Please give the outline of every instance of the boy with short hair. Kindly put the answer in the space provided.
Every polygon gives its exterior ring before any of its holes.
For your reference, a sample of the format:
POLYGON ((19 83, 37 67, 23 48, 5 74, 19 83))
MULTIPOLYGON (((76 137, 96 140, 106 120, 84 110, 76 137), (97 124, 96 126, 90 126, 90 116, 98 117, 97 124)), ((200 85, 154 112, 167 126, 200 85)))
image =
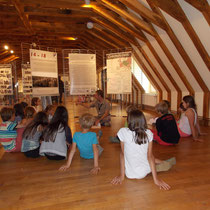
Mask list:
POLYGON ((80 132, 76 132, 73 137, 73 142, 71 150, 69 154, 67 163, 60 168, 61 171, 65 171, 66 169, 70 167, 72 160, 76 150, 77 146, 80 152, 80 156, 85 159, 94 159, 94 165, 93 169, 90 170, 91 174, 97 174, 100 170, 100 168, 98 164, 98 159, 103 150, 103 148, 98 144, 98 140, 102 134, 100 130, 97 136, 95 132, 90 132, 90 128, 94 125, 95 119, 92 115, 87 113, 82 115, 79 120, 80 125, 82 129, 82 131, 80 132))
POLYGON ((7 107, 3 107, 0 114, 1 116, 2 122, 0 125, 0 142, 3 146, 6 152, 11 152, 15 151, 16 147, 16 141, 17 133, 15 129, 15 128, 17 125, 16 121, 15 123, 14 120, 15 116, 14 113, 14 109, 7 107))
POLYGON ((168 108, 168 104, 165 102, 163 101, 161 102, 155 106, 155 108, 158 114, 161 115, 156 121, 156 129, 158 130, 152 130, 152 131, 154 135, 153 139, 159 143, 159 144, 167 146, 171 145, 178 144, 180 137, 177 126, 176 121, 173 115, 169 113, 168 108))

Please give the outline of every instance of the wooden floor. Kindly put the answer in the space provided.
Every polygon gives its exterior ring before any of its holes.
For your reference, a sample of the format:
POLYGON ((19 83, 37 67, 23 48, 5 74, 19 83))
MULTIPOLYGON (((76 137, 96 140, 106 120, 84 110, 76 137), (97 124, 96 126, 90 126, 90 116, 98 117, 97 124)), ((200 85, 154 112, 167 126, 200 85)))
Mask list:
MULTIPOLYGON (((125 110, 122 111, 119 106, 113 105, 112 114, 116 116, 112 118, 112 127, 106 128, 102 128, 103 134, 101 141, 101 145, 104 149, 99 161, 101 169, 100 173, 96 176, 88 174, 93 165, 93 160, 84 160, 79 157, 79 152, 77 151, 70 169, 65 172, 59 172, 58 169, 65 161, 55 162, 47 160, 43 157, 36 159, 31 159, 27 158, 21 153, 4 153, 2 148, 0 148, 0 209, 86 209, 133 209, 176 210, 206 210, 210 208, 210 127, 200 127, 209 134, 203 137, 205 141, 202 143, 193 142, 190 138, 181 139, 179 145, 168 147, 158 145, 154 142, 154 152, 155 156, 161 159, 166 159, 175 156, 178 162, 170 171, 159 173, 158 176, 172 186, 170 191, 163 191, 154 185, 151 174, 141 180, 130 180, 126 179, 122 185, 116 186, 109 184, 113 177, 119 174, 119 158, 120 144, 109 143, 108 136, 115 136, 119 128, 123 127, 125 119, 125 110)), ((85 108, 78 107, 67 101, 67 107, 69 111, 70 123, 73 132, 78 131, 79 128, 77 116, 86 111, 85 108)), ((152 115, 149 113, 145 113, 148 120, 152 115)))

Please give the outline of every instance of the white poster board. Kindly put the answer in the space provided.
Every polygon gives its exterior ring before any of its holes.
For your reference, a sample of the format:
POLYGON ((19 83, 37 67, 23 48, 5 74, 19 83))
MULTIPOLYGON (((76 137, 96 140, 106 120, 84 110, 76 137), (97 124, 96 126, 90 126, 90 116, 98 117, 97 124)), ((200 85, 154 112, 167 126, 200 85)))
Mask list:
POLYGON ((31 69, 29 64, 22 64, 22 82, 23 94, 26 95, 32 95, 33 91, 32 93, 32 74, 31 69))
POLYGON ((78 54, 73 53, 69 54, 69 64, 70 84, 70 94, 73 95, 85 95, 94 94, 96 90, 96 55, 94 54, 78 54))
POLYGON ((39 50, 30 49, 30 62, 32 74, 33 90, 33 95, 42 96, 48 96, 57 95, 59 94, 58 85, 58 78, 57 57, 57 53, 55 52, 51 52, 39 50))
POLYGON ((107 54, 107 93, 110 94, 120 94, 131 93, 132 91, 132 79, 131 70, 132 64, 131 66, 132 60, 132 53, 130 52, 120 52, 122 53, 117 53, 107 54))
POLYGON ((10 64, 0 64, 0 95, 13 95, 13 91, 12 78, 12 68, 10 64))

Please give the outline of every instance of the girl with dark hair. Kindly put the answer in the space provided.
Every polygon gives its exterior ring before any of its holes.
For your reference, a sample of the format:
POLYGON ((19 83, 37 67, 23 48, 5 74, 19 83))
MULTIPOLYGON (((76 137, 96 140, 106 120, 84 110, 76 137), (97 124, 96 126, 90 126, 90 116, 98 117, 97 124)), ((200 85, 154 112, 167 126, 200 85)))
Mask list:
POLYGON ((200 135, 200 128, 198 122, 198 118, 197 114, 195 101, 193 96, 188 95, 183 97, 183 104, 182 104, 186 111, 182 114, 178 124, 178 129, 181 137, 188 137, 192 135, 194 141, 203 141, 197 137, 200 135))
POLYGON ((24 110, 23 106, 19 103, 14 105, 15 115, 15 122, 20 123, 21 121, 24 117, 24 110))
POLYGON ((114 184, 121 184, 125 176, 130 179, 142 179, 148 174, 152 172, 154 183, 160 187, 160 189, 168 190, 170 187, 168 184, 161 180, 157 176, 157 172, 162 171, 166 171, 170 169, 173 164, 175 164, 175 158, 172 158, 166 161, 162 161, 153 157, 152 146, 153 135, 151 131, 147 129, 147 125, 145 117, 143 113, 138 110, 134 110, 129 113, 128 118, 128 128, 121 128, 117 134, 121 142, 120 165, 121 170, 120 171, 120 176, 114 178, 111 183, 114 184))
POLYGON ((48 123, 48 121, 46 113, 42 112, 38 112, 35 116, 33 120, 27 125, 22 135, 23 140, 22 141, 21 153, 22 152, 24 153, 26 157, 36 158, 39 157, 40 138, 44 129, 48 123))
POLYGON ((48 159, 53 160, 62 160, 66 158, 67 154, 67 145, 71 145, 72 143, 72 136, 71 131, 68 125, 68 113, 67 109, 63 106, 58 106, 52 119, 49 124, 46 128, 44 132, 43 139, 44 140, 41 145, 40 150, 40 155, 46 156, 48 159))

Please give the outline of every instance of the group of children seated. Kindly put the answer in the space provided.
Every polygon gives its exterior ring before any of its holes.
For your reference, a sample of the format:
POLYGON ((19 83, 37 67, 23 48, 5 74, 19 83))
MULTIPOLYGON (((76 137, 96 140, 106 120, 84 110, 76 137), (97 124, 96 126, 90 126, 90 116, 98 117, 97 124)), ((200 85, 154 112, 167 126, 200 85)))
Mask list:
MULTIPOLYGON (((62 160, 67 158, 67 151, 70 150, 67 162, 58 170, 65 171, 70 166, 77 147, 83 159, 94 159, 94 166, 91 170, 91 174, 97 174, 100 170, 98 159, 104 149, 99 144, 99 142, 102 132, 97 133, 89 131, 95 122, 95 118, 90 114, 84 114, 80 117, 79 121, 81 128, 81 132, 75 132, 72 140, 71 128, 68 125, 68 110, 63 106, 58 106, 57 108, 53 105, 48 105, 44 111, 38 111, 39 102, 39 98, 33 98, 30 107, 25 103, 17 104, 13 108, 3 107, 1 110, 2 123, 0 125, 0 141, 6 152, 23 152, 26 157, 33 158, 37 158, 41 155, 50 160, 62 160)), ((126 110, 128 115, 125 127, 120 129, 115 140, 121 143, 120 162, 120 176, 115 177, 112 181, 112 184, 121 184, 125 177, 132 179, 139 179, 144 178, 147 174, 152 172, 154 183, 162 189, 168 190, 170 187, 167 183, 157 178, 157 172, 162 171, 167 171, 176 163, 176 159, 172 158, 164 161, 154 158, 152 151, 152 144, 153 140, 162 145, 173 145, 178 143, 180 138, 192 135, 194 140, 199 140, 198 136, 200 133, 198 122, 195 102, 193 96, 185 96, 181 105, 182 114, 178 123, 170 112, 170 105, 167 101, 163 101, 157 104, 155 108, 160 117, 156 119, 155 124, 156 129, 152 130, 148 129, 146 120, 144 114, 138 108, 131 106, 126 110)))

